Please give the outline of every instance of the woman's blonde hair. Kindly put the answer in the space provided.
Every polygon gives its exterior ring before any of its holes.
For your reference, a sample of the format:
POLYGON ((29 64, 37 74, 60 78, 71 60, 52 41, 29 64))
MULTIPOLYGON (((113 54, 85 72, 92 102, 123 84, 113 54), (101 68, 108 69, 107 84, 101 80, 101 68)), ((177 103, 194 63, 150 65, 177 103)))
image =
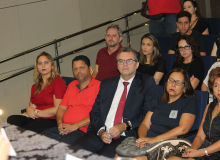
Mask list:
POLYGON ((36 59, 35 64, 34 76, 35 86, 35 94, 39 94, 42 90, 42 87, 41 87, 43 83, 43 80, 41 75, 38 70, 37 65, 38 65, 38 61, 39 57, 44 56, 48 58, 51 63, 51 76, 47 79, 45 87, 46 87, 51 84, 51 83, 56 77, 60 77, 60 76, 55 65, 52 57, 49 53, 43 52, 39 54, 36 59))
POLYGON ((142 47, 142 40, 145 38, 147 38, 151 40, 152 41, 155 48, 153 51, 153 53, 151 55, 150 60, 150 64, 148 65, 152 66, 156 63, 161 56, 161 47, 160 49, 158 41, 157 39, 153 34, 149 33, 147 34, 145 34, 141 39, 140 55, 140 58, 139 63, 141 64, 145 64, 147 61, 147 57, 143 54, 142 47))

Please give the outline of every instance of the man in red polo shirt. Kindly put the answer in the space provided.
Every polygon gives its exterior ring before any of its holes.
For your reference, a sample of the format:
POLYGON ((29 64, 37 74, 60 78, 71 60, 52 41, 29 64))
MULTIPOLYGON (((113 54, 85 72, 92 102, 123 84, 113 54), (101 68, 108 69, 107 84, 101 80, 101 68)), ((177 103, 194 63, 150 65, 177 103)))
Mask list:
POLYGON ((73 72, 74 76, 77 80, 70 83, 64 96, 62 102, 61 102, 56 114, 57 122, 58 127, 55 127, 48 129, 41 133, 42 134, 49 137, 57 140, 63 142, 70 144, 74 143, 76 140, 87 132, 88 124, 90 123, 90 119, 89 114, 91 110, 96 98, 99 91, 100 81, 95 79, 90 75, 91 71, 90 60, 85 56, 81 55, 74 58, 72 62, 73 68, 73 72))
POLYGON ((116 58, 117 54, 122 47, 122 45, 120 44, 123 38, 122 35, 122 31, 118 25, 114 24, 112 24, 107 28, 105 38, 107 46, 99 50, 96 61, 95 68, 94 68, 92 76, 97 79, 100 80, 106 79, 107 78, 114 77, 119 75, 119 72, 117 68, 117 63, 116 58))

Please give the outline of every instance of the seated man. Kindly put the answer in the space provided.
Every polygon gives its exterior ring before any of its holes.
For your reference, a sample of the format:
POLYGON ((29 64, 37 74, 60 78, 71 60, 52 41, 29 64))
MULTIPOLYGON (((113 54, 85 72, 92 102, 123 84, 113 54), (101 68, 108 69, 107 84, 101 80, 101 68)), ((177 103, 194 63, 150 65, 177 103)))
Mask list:
POLYGON ((202 34, 198 32, 191 29, 190 30, 191 14, 189 12, 185 11, 182 11, 177 14, 176 21, 177 28, 178 28, 180 32, 178 32, 174 33, 172 38, 171 41, 170 48, 168 52, 168 54, 175 54, 176 42, 179 36, 184 34, 189 35, 196 41, 200 49, 200 52, 201 56, 206 56, 206 46, 205 39, 202 34))
POLYGON ((112 24, 107 28, 105 38, 107 46, 107 47, 100 49, 97 55, 96 63, 92 74, 93 77, 99 80, 101 80, 112 77, 118 76, 119 74, 117 67, 117 63, 115 60, 117 55, 119 51, 122 47, 121 42, 123 39, 122 31, 118 25, 114 24, 112 24))
POLYGON ((100 86, 100 90, 92 109, 90 113, 90 120, 91 122, 88 129, 88 132, 74 143, 73 146, 94 152, 95 152, 108 157, 114 157, 115 153, 115 149, 125 138, 130 136, 134 136, 134 129, 139 127, 145 116, 152 104, 152 100, 157 97, 157 90, 155 82, 153 77, 143 74, 137 73, 136 70, 139 66, 138 57, 138 53, 134 49, 128 48, 122 48, 119 52, 117 56, 117 67, 121 75, 107 79, 103 80, 100 86))
POLYGON ((57 123, 58 127, 55 127, 48 129, 41 133, 42 134, 49 137, 57 140, 63 142, 70 144, 74 143, 77 139, 86 133, 88 125, 90 122, 89 113, 91 110, 96 98, 99 91, 100 81, 94 79, 91 75, 91 71, 90 60, 85 56, 81 55, 76 57, 72 60, 73 73, 76 80, 70 83, 62 101, 57 111, 56 118, 57 116, 57 123))

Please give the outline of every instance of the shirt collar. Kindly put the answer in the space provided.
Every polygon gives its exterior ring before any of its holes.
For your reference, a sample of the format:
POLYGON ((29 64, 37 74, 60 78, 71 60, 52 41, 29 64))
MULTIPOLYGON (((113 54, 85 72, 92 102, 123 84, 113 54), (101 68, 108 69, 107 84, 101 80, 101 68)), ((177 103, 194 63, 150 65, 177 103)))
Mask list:
POLYGON ((131 84, 135 76, 135 74, 132 78, 127 81, 125 81, 122 77, 121 75, 120 77, 120 81, 121 83, 125 82, 129 82, 129 84, 131 84))
POLYGON ((91 87, 95 82, 95 80, 93 76, 90 82, 85 88, 81 90, 80 88, 80 84, 79 83, 75 86, 79 89, 80 92, 85 89, 91 87))

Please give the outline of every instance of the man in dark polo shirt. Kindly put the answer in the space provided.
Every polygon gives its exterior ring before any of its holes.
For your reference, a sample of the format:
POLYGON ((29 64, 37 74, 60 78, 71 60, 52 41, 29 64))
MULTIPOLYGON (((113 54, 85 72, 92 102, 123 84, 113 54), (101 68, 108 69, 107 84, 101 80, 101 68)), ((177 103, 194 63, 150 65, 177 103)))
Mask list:
POLYGON ((117 63, 116 58, 117 54, 122 47, 122 45, 120 44, 123 38, 122 35, 122 31, 118 25, 114 24, 112 24, 107 28, 105 38, 107 46, 99 50, 96 61, 95 67, 92 74, 93 77, 99 80, 101 80, 119 75, 119 72, 117 68, 117 63))
POLYGON ((189 12, 185 11, 182 11, 177 14, 176 22, 179 32, 174 33, 172 38, 171 41, 170 48, 168 52, 168 54, 175 54, 176 41, 180 35, 190 35, 197 43, 200 49, 200 52, 201 56, 206 56, 206 46, 205 39, 202 34, 198 32, 191 29, 190 30, 191 14, 189 12))

